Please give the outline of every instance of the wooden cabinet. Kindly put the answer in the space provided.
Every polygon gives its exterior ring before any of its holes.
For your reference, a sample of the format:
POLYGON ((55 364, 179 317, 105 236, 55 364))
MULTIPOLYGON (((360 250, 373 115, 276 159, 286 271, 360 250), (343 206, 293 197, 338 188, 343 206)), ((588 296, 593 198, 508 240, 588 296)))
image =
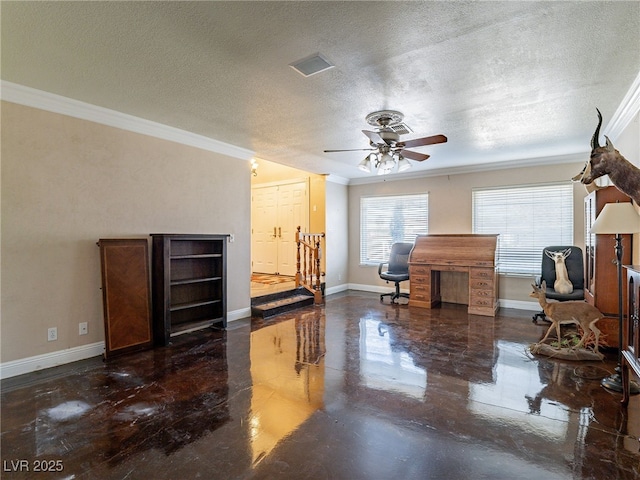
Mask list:
MULTIPOLYGON (((614 261, 616 257, 614 249, 615 243, 614 235, 604 234, 597 235, 589 233, 590 229, 606 203, 615 203, 616 201, 629 202, 630 198, 614 187, 610 186, 593 192, 585 197, 585 300, 607 316, 618 317, 618 285, 617 268, 614 261)), ((622 235, 623 249, 622 264, 631 264, 632 235, 622 235)), ((610 338, 609 344, 615 343, 617 347, 616 338, 610 338)), ((626 295, 626 285, 623 285, 623 296, 626 295)))
POLYGON ((498 284, 496 272, 496 259, 498 235, 418 235, 409 260, 410 284, 410 306, 426 308, 433 308, 441 302, 440 279, 440 272, 462 272, 467 274, 469 287, 468 302, 468 314, 495 316, 498 305, 498 284))
POLYGON ((148 239, 100 239, 98 244, 100 248, 105 338, 105 360, 121 354, 144 349, 152 346, 148 243, 148 239))
POLYGON ((226 248, 229 235, 216 235, 152 234, 153 244, 152 260, 153 270, 153 309, 154 341, 156 345, 168 345, 172 335, 210 326, 226 328, 226 248))
POLYGON ((621 359, 623 395, 622 404, 628 404, 632 388, 630 382, 631 378, 629 370, 631 368, 636 376, 640 377, 640 265, 630 265, 625 267, 627 271, 627 311, 630 313, 623 318, 623 342, 621 359))

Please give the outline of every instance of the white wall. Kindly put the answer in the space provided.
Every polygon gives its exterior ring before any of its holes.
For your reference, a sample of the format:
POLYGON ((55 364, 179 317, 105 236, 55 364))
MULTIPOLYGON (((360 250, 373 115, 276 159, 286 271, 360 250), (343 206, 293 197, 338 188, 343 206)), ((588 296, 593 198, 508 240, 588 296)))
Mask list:
POLYGON ((348 277, 349 233, 348 200, 348 186, 328 180, 325 185, 326 191, 326 293, 330 294, 347 288, 348 277))
MULTIPOLYGON (((623 132, 617 138, 612 140, 616 149, 629 161, 640 168, 640 114, 636 114, 634 118, 623 132)), ((632 259, 634 265, 640 265, 640 233, 633 236, 632 259)), ((640 207, 636 205, 636 208, 640 215, 640 207)))

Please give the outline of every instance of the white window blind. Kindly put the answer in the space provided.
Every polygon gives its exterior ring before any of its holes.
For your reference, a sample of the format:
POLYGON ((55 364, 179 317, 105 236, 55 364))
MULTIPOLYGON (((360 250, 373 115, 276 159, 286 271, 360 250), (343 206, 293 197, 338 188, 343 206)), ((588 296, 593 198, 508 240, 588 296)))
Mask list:
POLYGON ((498 252, 499 271, 505 273, 538 275, 540 272, 543 248, 553 245, 573 245, 573 187, 571 183, 549 184, 498 188, 476 189, 472 190, 473 212, 473 232, 477 234, 500 234, 498 252))
POLYGON ((388 261, 392 243, 400 242, 414 242, 417 235, 428 233, 428 194, 419 194, 365 197, 361 197, 360 220, 361 224, 360 239, 360 264, 376 264, 388 261))

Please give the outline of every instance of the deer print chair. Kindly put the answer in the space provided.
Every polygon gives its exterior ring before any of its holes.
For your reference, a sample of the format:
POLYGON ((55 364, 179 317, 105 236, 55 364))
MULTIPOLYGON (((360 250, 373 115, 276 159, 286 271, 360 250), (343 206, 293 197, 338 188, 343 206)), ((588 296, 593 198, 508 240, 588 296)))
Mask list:
POLYGON ((394 243, 391 248, 390 257, 388 262, 380 263, 378 269, 378 273, 380 277, 388 282, 391 281, 395 283, 395 292, 386 293, 379 296, 382 303, 384 296, 391 296, 391 303, 395 303, 400 297, 409 298, 408 294, 400 292, 400 283, 409 279, 409 269, 408 262, 411 251, 414 245, 413 243, 394 243), (384 272, 383 269, 386 264, 388 268, 384 272))
MULTIPOLYGON (((559 301, 584 300, 584 267, 582 250, 578 247, 574 246, 548 246, 543 250, 542 255, 541 275, 536 280, 537 286, 541 286, 544 280, 546 283, 546 298, 559 301), (559 263, 563 263, 569 280, 572 285, 572 291, 569 293, 560 293, 553 288, 558 278, 557 270, 563 268, 559 263), (563 262, 554 261, 554 252, 567 252, 569 254, 563 257, 563 262), (566 251, 570 249, 570 254, 566 251)), ((536 323, 538 319, 546 320, 545 313, 542 311, 533 315, 533 322, 536 323)))

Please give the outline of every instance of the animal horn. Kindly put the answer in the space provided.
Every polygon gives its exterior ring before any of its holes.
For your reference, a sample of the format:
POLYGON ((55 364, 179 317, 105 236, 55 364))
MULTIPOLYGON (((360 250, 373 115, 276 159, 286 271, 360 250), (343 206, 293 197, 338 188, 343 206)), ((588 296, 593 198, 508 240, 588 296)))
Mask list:
POLYGON ((615 149, 612 143, 606 135, 605 134, 606 144, 606 149, 610 152, 614 152, 615 149))
POLYGON ((599 136, 600 130, 602 123, 602 116, 599 110, 600 109, 596 109, 598 114, 599 120, 599 122, 595 131, 592 138, 591 143, 592 151, 600 147, 599 142, 599 136))

